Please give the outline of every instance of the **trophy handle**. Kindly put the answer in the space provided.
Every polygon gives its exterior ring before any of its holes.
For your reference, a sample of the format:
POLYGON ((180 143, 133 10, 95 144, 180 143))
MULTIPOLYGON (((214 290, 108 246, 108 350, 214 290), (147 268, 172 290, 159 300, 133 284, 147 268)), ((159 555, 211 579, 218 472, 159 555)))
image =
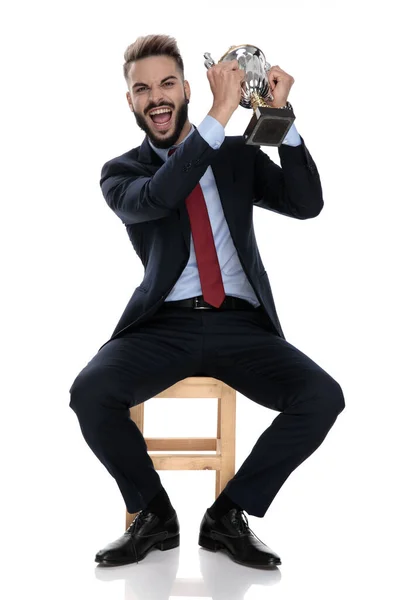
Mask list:
POLYGON ((211 66, 215 65, 215 61, 212 58, 210 53, 207 52, 203 54, 206 60, 205 60, 204 64, 208 70, 211 66))
MULTIPOLYGON (((271 87, 268 80, 268 91, 264 98, 265 101, 269 101, 273 102, 274 101, 274 97, 272 93, 271 92, 271 87)), ((266 77, 271 68, 271 64, 270 66, 268 62, 268 67, 266 71, 266 77)))

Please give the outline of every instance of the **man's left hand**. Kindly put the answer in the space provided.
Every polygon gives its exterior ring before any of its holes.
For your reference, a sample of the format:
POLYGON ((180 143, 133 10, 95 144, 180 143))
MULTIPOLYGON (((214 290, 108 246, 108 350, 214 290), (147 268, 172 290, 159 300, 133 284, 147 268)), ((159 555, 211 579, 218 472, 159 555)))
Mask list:
POLYGON ((293 77, 284 71, 277 65, 271 67, 267 73, 269 85, 270 85, 270 92, 274 98, 273 102, 268 99, 266 101, 268 105, 274 108, 278 108, 284 106, 286 104, 291 87, 295 81, 293 77))

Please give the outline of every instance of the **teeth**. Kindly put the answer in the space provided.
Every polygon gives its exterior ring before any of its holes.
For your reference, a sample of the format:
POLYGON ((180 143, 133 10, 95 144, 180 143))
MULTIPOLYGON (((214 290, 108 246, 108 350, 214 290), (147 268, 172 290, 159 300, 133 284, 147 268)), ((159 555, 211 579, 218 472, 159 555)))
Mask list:
POLYGON ((164 108, 165 109, 157 109, 154 111, 152 111, 149 113, 150 115, 159 114, 166 112, 173 112, 171 111, 173 110, 164 108))

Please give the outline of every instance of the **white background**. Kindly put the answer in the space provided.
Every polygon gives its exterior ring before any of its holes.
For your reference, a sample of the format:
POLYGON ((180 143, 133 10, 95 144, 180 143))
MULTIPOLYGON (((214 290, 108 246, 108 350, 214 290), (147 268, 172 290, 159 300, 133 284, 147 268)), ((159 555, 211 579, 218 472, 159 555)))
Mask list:
MULTIPOLYGON (((297 2, 153 2, 24 2, 3 4, 1 19, 1 220, 2 292, 1 545, 4 569, 0 585, 8 588, 6 598, 21 598, 38 591, 42 598, 158 598, 177 597, 284 598, 331 599, 381 595, 386 600, 398 598, 399 527, 398 460, 399 395, 398 386, 398 306, 399 209, 398 40, 394 1, 297 2), (189 119, 198 126, 213 104, 202 53, 209 51, 216 60, 233 44, 250 43, 261 47, 271 65, 277 64, 296 79, 288 97, 296 111, 296 125, 317 165, 326 204, 318 218, 302 221, 254 208, 254 221, 260 252, 271 282, 278 313, 287 340, 314 360, 342 384, 347 405, 320 448, 288 478, 264 518, 249 517, 250 528, 283 559, 277 576, 238 565, 224 555, 202 551, 197 544, 198 525, 214 494, 214 472, 160 472, 161 478, 180 517, 182 542, 179 550, 150 553, 143 562, 101 572, 94 561, 95 552, 124 532, 125 507, 117 485, 83 440, 75 413, 69 408, 69 388, 76 375, 109 338, 144 270, 120 221, 107 206, 99 187, 100 169, 106 161, 141 144, 144 136, 128 107, 122 69, 124 51, 140 34, 163 33, 176 36, 192 91, 189 119), (211 592, 211 571, 215 569, 220 592, 211 592)), ((151 398, 146 406, 146 435, 215 435, 215 400, 163 401, 151 398)), ((277 414, 237 394, 237 469, 258 438, 277 414)), ((239 106, 226 128, 226 135, 241 135, 252 113, 239 106)), ((277 148, 263 149, 279 165, 277 148)))

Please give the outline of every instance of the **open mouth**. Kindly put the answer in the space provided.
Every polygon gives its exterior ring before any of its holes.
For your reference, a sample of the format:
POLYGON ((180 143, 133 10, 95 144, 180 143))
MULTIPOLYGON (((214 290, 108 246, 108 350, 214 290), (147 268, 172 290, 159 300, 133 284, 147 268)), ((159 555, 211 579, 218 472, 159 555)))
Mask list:
POLYGON ((149 115, 152 121, 155 128, 159 130, 163 130, 168 129, 172 119, 172 109, 163 109, 163 110, 154 114, 149 115))

